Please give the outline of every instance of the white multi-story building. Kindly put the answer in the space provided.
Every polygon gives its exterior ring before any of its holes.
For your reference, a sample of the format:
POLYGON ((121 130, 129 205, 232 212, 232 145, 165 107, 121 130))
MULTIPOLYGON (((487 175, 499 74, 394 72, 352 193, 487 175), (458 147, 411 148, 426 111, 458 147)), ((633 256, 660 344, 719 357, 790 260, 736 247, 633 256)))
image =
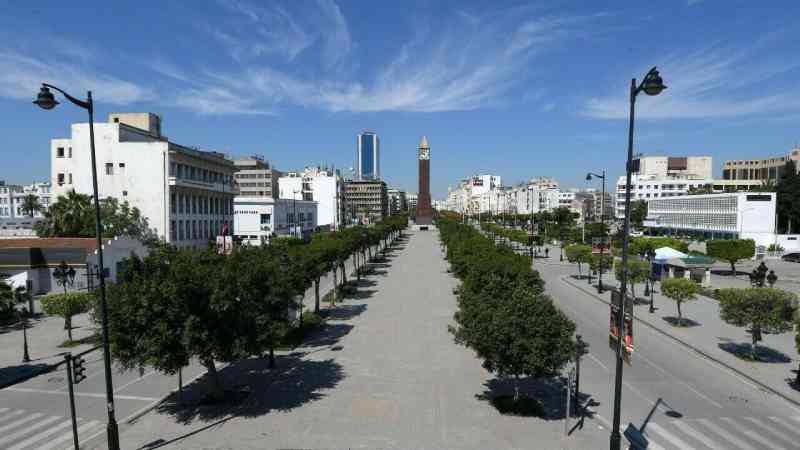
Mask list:
POLYGON ((406 196, 407 204, 409 212, 410 211, 416 211, 418 199, 418 194, 416 193, 407 193, 406 196))
POLYGON ((317 202, 300 199, 296 200, 278 199, 267 197, 236 197, 234 201, 234 236, 243 245, 261 246, 270 244, 272 238, 277 236, 309 239, 316 226, 317 202))
MULTIPOLYGON (((202 247, 232 224, 233 201, 237 191, 233 180, 234 164, 221 153, 200 150, 179 145, 170 141, 161 134, 160 117, 151 113, 109 114, 109 123, 94 123, 98 189, 100 198, 112 197, 138 208, 156 234, 167 242, 182 246, 202 247)), ((70 139, 51 139, 51 172, 54 197, 65 195, 71 190, 88 195, 93 194, 89 137, 89 123, 72 124, 70 139)))
POLYGON ((776 233, 776 193, 758 193, 739 192, 731 193, 692 195, 653 199, 648 201, 648 214, 644 226, 663 230, 667 232, 702 236, 709 239, 753 239, 759 247, 777 243, 788 249, 797 248, 799 242, 796 238, 782 241, 776 233))
POLYGON ((238 195, 244 197, 275 197, 278 190, 278 179, 284 174, 276 170, 260 155, 254 155, 249 157, 234 160, 236 171, 234 175, 234 180, 238 189, 238 195))
POLYGON ((408 210, 406 193, 404 190, 396 188, 389 188, 387 192, 389 204, 389 214, 394 215, 400 214, 408 210))
POLYGON ((39 211, 35 211, 32 217, 37 218, 41 218, 44 211, 51 205, 51 186, 50 182, 38 182, 28 185, 7 185, 2 181, 0 181, 0 219, 31 218, 23 209, 23 203, 26 196, 31 195, 36 195, 40 209, 39 211))
POLYGON ((280 177, 278 181, 279 199, 296 199, 316 202, 318 206, 315 226, 330 229, 339 229, 343 223, 345 215, 344 192, 344 183, 340 173, 332 168, 314 167, 307 167, 301 172, 289 172, 280 177))

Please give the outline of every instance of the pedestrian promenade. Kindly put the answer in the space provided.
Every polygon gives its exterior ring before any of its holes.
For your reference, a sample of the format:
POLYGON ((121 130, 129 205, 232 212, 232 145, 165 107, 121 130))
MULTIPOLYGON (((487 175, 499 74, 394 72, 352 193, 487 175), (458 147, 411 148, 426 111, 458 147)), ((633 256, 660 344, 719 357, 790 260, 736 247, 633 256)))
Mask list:
POLYGON ((212 449, 331 448, 503 449, 530 448, 553 449, 585 449, 607 440, 607 433, 588 420, 583 428, 564 439, 564 421, 500 415, 485 399, 497 386, 472 351, 456 344, 447 330, 457 306, 453 290, 458 283, 447 271, 435 231, 407 232, 408 239, 390 251, 387 258, 371 264, 375 272, 363 279, 357 293, 332 311, 325 331, 291 353, 280 355, 275 371, 259 373, 260 384, 252 385, 253 391, 241 406, 199 409, 190 412, 160 409, 143 417, 122 435, 123 448, 212 449))

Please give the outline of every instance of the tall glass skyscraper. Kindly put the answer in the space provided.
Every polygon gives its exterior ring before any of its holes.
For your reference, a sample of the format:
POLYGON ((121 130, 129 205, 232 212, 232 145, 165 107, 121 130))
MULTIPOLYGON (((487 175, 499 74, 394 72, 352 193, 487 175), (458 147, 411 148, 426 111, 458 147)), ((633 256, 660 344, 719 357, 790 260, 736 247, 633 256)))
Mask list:
POLYGON ((357 155, 356 159, 357 167, 357 180, 380 180, 379 149, 379 139, 377 133, 366 131, 357 136, 357 155))

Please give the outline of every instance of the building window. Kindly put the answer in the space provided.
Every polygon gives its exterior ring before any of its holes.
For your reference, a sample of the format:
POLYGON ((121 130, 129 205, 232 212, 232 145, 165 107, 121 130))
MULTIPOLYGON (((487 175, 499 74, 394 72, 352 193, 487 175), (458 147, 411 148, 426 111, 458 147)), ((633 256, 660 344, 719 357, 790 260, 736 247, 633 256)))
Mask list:
POLYGON ((175 219, 170 222, 170 240, 175 241, 177 237, 176 223, 175 219))
POLYGON ((169 169, 169 176, 175 177, 176 175, 176 163, 174 162, 170 162, 169 169))
POLYGON ((113 175, 114 173, 114 168, 113 163, 106 163, 105 166, 105 171, 106 175, 113 175))
POLYGON ((119 173, 123 175, 125 174, 126 164, 124 163, 119 163, 118 165, 119 169, 119 173))
POLYGON ((63 173, 58 173, 57 176, 57 184, 59 185, 63 185, 65 182, 65 174, 63 173))
POLYGON ((181 164, 177 164, 177 178, 182 179, 184 174, 183 167, 183 165, 181 164))
POLYGON ((68 176, 68 184, 72 185, 73 183, 73 178, 72 173, 69 173, 68 176))
POLYGON ((128 193, 128 192, 129 191, 126 190, 122 191, 122 193, 123 197, 127 197, 128 193))
POLYGON ((184 224, 183 220, 179 220, 178 223, 178 240, 183 240, 184 236, 184 224))
POLYGON ((64 150, 66 150, 62 147, 58 147, 56 150, 56 157, 59 158, 64 158, 64 154, 65 154, 64 150))
POLYGON ((68 149, 68 153, 67 157, 70 158, 72 158, 72 147, 69 147, 68 149))
POLYGON ((271 220, 271 214, 260 214, 260 222, 262 225, 265 224, 270 224, 271 220))
POLYGON ((170 196, 170 209, 172 214, 176 213, 176 209, 177 203, 176 194, 174 193, 173 192, 170 196))

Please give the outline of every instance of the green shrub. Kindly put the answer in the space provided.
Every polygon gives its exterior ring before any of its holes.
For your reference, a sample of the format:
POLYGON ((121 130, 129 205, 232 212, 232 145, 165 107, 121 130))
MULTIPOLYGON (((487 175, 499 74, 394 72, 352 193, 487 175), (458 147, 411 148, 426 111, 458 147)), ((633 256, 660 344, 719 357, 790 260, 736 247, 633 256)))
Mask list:
POLYGON ((46 314, 59 316, 65 318, 65 328, 68 333, 68 339, 72 342, 71 324, 71 320, 74 315, 83 313, 89 311, 93 306, 95 297, 93 294, 85 292, 69 292, 64 294, 51 294, 46 296, 41 299, 42 308, 46 314))

